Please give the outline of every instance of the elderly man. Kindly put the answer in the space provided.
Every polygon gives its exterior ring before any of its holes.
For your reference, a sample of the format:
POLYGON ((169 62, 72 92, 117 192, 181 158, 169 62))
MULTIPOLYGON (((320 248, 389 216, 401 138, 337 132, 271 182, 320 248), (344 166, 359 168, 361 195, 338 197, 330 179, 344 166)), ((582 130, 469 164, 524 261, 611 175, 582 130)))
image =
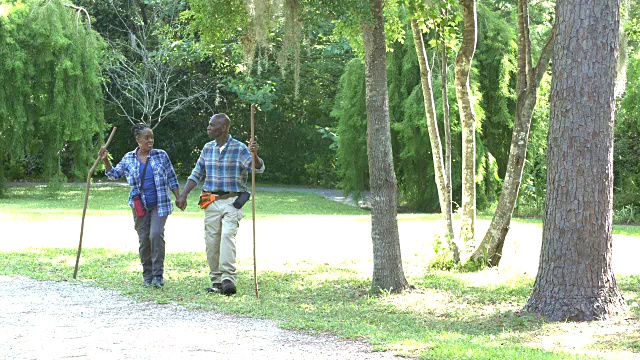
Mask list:
POLYGON ((200 207, 205 209, 205 239, 207 258, 210 270, 209 277, 213 285, 207 291, 229 295, 236 294, 236 235, 238 230, 239 222, 242 218, 242 205, 249 199, 246 185, 248 172, 252 169, 252 162, 255 161, 256 174, 264 171, 264 162, 257 156, 258 146, 255 141, 250 143, 249 147, 229 135, 230 121, 228 115, 220 113, 211 117, 207 130, 209 136, 214 140, 207 143, 202 150, 198 160, 184 188, 184 192, 176 199, 176 205, 183 210, 187 205, 187 194, 204 178, 200 200, 200 207))

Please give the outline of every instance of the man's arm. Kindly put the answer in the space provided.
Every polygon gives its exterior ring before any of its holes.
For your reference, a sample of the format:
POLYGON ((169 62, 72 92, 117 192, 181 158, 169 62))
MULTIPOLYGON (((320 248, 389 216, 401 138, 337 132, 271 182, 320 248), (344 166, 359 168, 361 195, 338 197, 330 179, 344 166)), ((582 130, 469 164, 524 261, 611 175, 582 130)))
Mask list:
POLYGON ((196 187, 197 183, 194 181, 190 179, 188 179, 183 190, 182 194, 180 194, 178 189, 178 195, 176 198, 176 206, 182 210, 186 209, 187 203, 187 197, 190 192, 196 187))
POLYGON ((255 165, 256 170, 257 169, 261 169, 263 166, 262 158, 261 160, 258 156, 258 149, 259 147, 256 141, 252 141, 249 145, 249 150, 252 156, 252 160, 255 165))
POLYGON ((207 150, 207 146, 206 144, 201 152, 199 157, 191 174, 187 180, 182 193, 176 200, 176 206, 183 210, 187 207, 187 197, 188 195, 202 178, 206 172, 205 161, 204 162, 205 153, 207 150))

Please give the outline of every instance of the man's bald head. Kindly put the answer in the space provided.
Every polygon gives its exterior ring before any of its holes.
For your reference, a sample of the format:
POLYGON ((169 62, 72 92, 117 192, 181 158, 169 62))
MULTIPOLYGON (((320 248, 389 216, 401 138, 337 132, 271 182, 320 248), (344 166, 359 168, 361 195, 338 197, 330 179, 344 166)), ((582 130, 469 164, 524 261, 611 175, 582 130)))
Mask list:
POLYGON ((207 130, 210 137, 217 140, 220 143, 224 143, 229 134, 230 123, 230 119, 227 115, 223 113, 219 113, 212 116, 209 122, 207 130))
POLYGON ((222 113, 217 113, 219 114, 216 114, 211 117, 211 121, 214 121, 219 123, 225 127, 227 132, 230 126, 230 120, 228 116, 226 114, 222 113))

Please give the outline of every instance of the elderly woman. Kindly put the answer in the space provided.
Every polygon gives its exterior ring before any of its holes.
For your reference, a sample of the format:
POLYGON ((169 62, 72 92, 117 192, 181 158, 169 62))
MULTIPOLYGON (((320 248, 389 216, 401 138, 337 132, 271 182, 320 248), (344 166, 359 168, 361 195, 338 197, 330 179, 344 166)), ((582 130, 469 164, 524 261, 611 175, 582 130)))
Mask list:
POLYGON ((129 204, 132 208, 135 228, 139 238, 139 254, 142 265, 144 286, 164 287, 163 273, 165 254, 164 228, 168 215, 174 210, 169 191, 173 192, 176 199, 180 196, 180 192, 177 177, 171 162, 166 152, 162 150, 153 148, 154 142, 153 130, 144 124, 137 124, 132 127, 132 132, 138 145, 136 149, 125 154, 120 162, 114 168, 110 163, 107 150, 103 147, 99 150, 99 155, 105 166, 107 177, 115 181, 125 175, 131 188, 129 199, 129 204))

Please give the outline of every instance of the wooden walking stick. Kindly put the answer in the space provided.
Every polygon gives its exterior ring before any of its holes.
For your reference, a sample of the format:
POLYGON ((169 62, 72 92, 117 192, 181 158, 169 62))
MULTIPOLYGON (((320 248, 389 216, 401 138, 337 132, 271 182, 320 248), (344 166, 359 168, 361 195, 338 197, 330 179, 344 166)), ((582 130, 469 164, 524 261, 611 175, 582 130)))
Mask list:
MULTIPOLYGON (((83 235, 83 230, 88 201, 91 179, 91 177, 100 160, 100 155, 98 157, 88 173, 87 181, 86 186, 86 191, 82 216, 80 235, 79 243, 76 260, 74 272, 73 279, 76 279, 81 252, 83 235)), ((114 127, 111 132, 106 143, 105 142, 104 148, 106 149, 110 143, 116 131, 117 127, 114 127)))
MULTIPOLYGON (((256 230, 255 197, 255 169, 255 164, 256 158, 255 153, 252 153, 253 158, 252 159, 252 210, 253 232, 253 261, 254 281, 256 298, 259 300, 259 292, 257 276, 256 249, 256 230)), ((250 141, 253 142, 254 140, 254 122, 255 104, 251 104, 251 130, 250 141)))

